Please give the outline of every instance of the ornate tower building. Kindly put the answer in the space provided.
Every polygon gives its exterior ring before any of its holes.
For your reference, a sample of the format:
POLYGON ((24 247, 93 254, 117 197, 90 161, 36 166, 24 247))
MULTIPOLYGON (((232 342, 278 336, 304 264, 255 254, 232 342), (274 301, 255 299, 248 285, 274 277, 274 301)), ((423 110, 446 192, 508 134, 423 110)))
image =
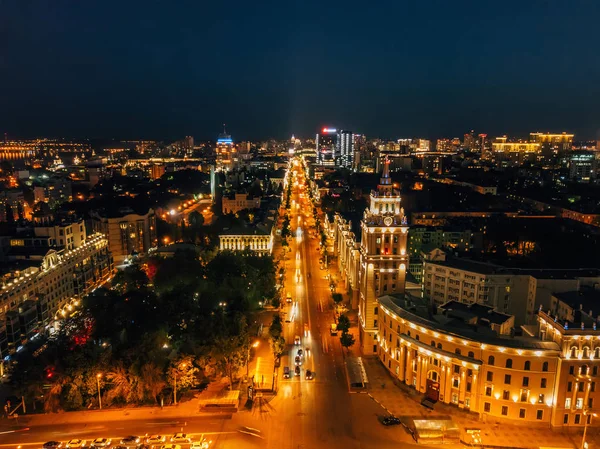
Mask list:
POLYGON ((408 227, 399 192, 394 189, 389 174, 389 161, 386 157, 383 167, 383 173, 377 189, 370 193, 370 207, 365 210, 361 225, 362 236, 360 246, 359 289, 359 312, 358 310, 361 348, 364 355, 377 353, 376 337, 378 324, 378 308, 376 299, 381 296, 396 293, 403 293, 405 289, 405 277, 408 266, 407 243, 408 227))

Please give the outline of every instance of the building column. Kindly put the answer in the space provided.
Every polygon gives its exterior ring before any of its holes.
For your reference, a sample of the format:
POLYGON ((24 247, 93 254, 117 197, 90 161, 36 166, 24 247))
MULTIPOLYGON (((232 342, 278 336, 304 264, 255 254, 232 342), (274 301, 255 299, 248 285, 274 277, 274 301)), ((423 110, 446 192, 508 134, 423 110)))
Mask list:
POLYGON ((451 399, 452 389, 452 381, 453 375, 452 362, 449 362, 447 367, 446 368, 447 373, 445 381, 445 387, 444 402, 447 403, 451 403, 452 397, 451 399))
POLYGON ((404 344, 401 344, 400 348, 399 349, 400 353, 399 362, 400 369, 399 374, 399 380, 403 382, 405 382, 404 381, 406 377, 406 372, 405 374, 406 366, 405 364, 406 360, 406 348, 404 344))
POLYGON ((406 349, 406 369, 407 373, 405 376, 405 384, 410 385, 408 386, 412 385, 413 370, 412 369, 412 348, 407 346, 406 349))
POLYGON ((467 377, 466 373, 466 369, 465 367, 461 367, 460 371, 459 392, 459 402, 458 404, 459 408, 464 408, 464 404, 466 389, 467 377))
POLYGON ((473 411, 477 411, 478 409, 478 395, 477 393, 479 390, 478 386, 479 370, 474 370, 472 378, 471 392, 470 395, 471 403, 469 409, 473 411))

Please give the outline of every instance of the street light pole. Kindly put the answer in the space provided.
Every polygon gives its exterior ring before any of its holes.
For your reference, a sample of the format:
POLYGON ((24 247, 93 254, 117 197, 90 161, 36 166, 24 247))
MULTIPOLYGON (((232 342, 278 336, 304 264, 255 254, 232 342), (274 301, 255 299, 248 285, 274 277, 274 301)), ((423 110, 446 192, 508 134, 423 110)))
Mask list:
POLYGON ((174 405, 177 405, 177 374, 175 371, 174 376, 174 405))
POLYGON ((99 407, 100 411, 102 409, 101 392, 100 387, 100 383, 99 381, 102 376, 102 374, 98 373, 97 376, 97 385, 98 393, 99 407))
POLYGON ((591 423, 592 417, 594 417, 598 415, 595 413, 590 413, 586 411, 583 412, 583 413, 585 421, 584 426, 584 430, 581 443, 580 449, 585 449, 587 445, 586 441, 586 436, 588 424, 588 420, 587 418, 588 414, 590 417, 590 421, 591 423))

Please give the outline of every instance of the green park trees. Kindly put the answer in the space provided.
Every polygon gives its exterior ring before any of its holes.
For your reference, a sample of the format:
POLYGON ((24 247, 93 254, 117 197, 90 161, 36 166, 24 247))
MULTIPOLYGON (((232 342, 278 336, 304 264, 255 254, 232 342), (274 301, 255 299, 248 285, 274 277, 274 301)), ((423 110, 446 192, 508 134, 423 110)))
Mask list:
POLYGON ((355 343, 355 339, 353 335, 349 331, 351 324, 349 318, 345 315, 340 315, 338 319, 337 330, 342 332, 340 338, 340 342, 342 346, 348 350, 355 343))
POLYGON ((98 406, 99 392, 104 406, 155 404, 171 401, 176 383, 178 398, 187 391, 198 388, 214 375, 227 377, 232 385, 240 369, 247 362, 249 343, 248 314, 276 295, 274 260, 268 256, 259 257, 249 253, 220 252, 211 261, 199 262, 197 254, 193 253, 179 253, 168 259, 153 258, 129 267, 114 278, 112 288, 99 288, 83 300, 81 308, 75 315, 61 322, 61 329, 47 343, 47 348, 35 357, 28 351, 23 351, 11 376, 14 390, 25 396, 26 402, 46 411, 73 410, 98 406))

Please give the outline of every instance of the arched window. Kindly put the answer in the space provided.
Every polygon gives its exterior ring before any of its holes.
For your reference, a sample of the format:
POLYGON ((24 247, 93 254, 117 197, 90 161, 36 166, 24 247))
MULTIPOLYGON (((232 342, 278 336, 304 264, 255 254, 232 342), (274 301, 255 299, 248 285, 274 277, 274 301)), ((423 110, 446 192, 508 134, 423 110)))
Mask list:
POLYGON ((468 357, 470 358, 474 358, 474 352, 470 351, 468 353, 468 357))
POLYGON ((530 369, 530 361, 525 361, 524 364, 524 370, 529 371, 530 369))
POLYGON ((586 365, 582 365, 581 368, 581 375, 587 375, 588 373, 588 366, 586 365))
POLYGON ((431 344, 431 346, 435 348, 436 346, 435 340, 434 342, 432 339, 431 344))
POLYGON ((456 348, 455 351, 455 352, 457 355, 461 355, 461 351, 460 348, 456 348))
POLYGON ((438 343, 437 346, 438 349, 442 350, 442 344, 440 343, 438 343))
POLYGON ((505 365, 506 368, 512 368, 512 359, 507 359, 505 365))
POLYGON ((573 346, 570 351, 570 356, 574 358, 577 357, 577 347, 575 346, 573 346))
POLYGON ((600 347, 596 347, 594 351, 594 358, 600 358, 600 347))
POLYGON ((421 340, 420 339, 419 335, 417 334, 415 338, 416 338, 417 341, 421 340))
POLYGON ((493 366, 495 363, 495 357, 491 355, 488 358, 488 365, 489 365, 493 366))
POLYGON ((583 358, 589 358, 589 354, 590 350, 589 347, 585 346, 583 349, 583 358))
POLYGON ((542 371, 547 372, 548 370, 548 362, 544 362, 542 366, 542 371))
POLYGON ((407 336, 411 337, 409 336, 411 336, 411 333, 409 329, 407 332, 407 336))

